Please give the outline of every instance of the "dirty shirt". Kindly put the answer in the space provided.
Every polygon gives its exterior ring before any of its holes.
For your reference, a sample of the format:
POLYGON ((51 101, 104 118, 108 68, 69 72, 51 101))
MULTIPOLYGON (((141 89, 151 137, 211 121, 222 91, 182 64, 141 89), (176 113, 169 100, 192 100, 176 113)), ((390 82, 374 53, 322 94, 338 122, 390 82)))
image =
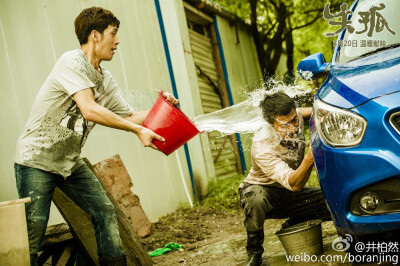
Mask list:
POLYGON ((304 129, 304 122, 300 111, 296 111, 299 118, 299 132, 297 138, 285 143, 285 141, 278 141, 278 145, 273 139, 270 134, 264 134, 263 130, 266 130, 266 128, 261 129, 254 137, 251 149, 252 166, 248 175, 241 184, 239 188, 242 188, 246 183, 259 185, 283 187, 293 192, 293 190, 289 183, 289 177, 300 165, 304 157, 305 144, 304 129), (266 138, 262 137, 262 135, 267 135, 270 137, 266 138))
POLYGON ((84 162, 80 158, 81 150, 89 133, 93 128, 95 123, 84 119, 80 110, 72 97, 77 92, 89 88, 93 89, 95 102, 120 116, 125 117, 133 113, 133 109, 121 96, 116 82, 108 70, 101 68, 101 74, 90 64, 82 50, 76 49, 65 53, 61 56, 42 86, 35 100, 27 122, 23 131, 17 142, 14 157, 14 161, 19 164, 40 169, 67 177, 84 162))

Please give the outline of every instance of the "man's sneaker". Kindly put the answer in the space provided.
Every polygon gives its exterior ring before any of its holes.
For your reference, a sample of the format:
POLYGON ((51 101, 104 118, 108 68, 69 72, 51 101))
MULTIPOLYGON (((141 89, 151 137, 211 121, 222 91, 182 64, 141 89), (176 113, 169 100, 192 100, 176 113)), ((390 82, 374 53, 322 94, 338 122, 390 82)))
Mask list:
POLYGON ((250 255, 249 255, 246 261, 243 265, 244 266, 258 266, 262 265, 262 255, 260 254, 252 254, 250 255))

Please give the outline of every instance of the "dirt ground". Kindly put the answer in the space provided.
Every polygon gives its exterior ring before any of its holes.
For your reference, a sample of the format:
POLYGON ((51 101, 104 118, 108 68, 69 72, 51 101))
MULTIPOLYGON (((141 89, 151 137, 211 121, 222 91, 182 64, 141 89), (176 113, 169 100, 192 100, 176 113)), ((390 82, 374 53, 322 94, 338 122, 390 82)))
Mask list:
MULTIPOLYGON (((238 209, 229 212, 217 211, 209 207, 198 207, 191 209, 181 209, 153 223, 153 232, 147 237, 142 240, 148 251, 152 251, 157 248, 163 247, 170 242, 174 242, 183 245, 183 250, 179 251, 175 251, 153 258, 155 265, 241 265, 247 257, 245 249, 246 239, 246 233, 243 224, 243 216, 242 211, 238 209)), ((282 220, 267 220, 264 227, 265 235, 264 247, 265 251, 263 257, 267 265, 291 265, 286 260, 286 253, 278 238, 275 234, 281 227, 282 220)), ((335 229, 331 221, 322 223, 325 254, 337 254, 332 250, 331 243, 337 237, 335 229)), ((328 265, 336 265, 334 262, 328 265)))

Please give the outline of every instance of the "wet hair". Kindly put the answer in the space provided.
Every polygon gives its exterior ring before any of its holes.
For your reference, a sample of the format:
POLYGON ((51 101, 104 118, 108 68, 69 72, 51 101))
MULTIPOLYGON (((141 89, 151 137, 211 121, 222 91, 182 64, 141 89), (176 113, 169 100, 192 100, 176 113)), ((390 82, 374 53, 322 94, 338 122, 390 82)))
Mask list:
POLYGON ((296 108, 295 102, 286 94, 280 91, 270 95, 267 94, 264 99, 260 102, 260 105, 264 119, 271 124, 274 124, 274 119, 275 121, 276 116, 284 116, 289 114, 292 110, 296 108))
POLYGON ((91 32, 94 30, 98 31, 102 35, 104 31, 109 25, 119 28, 120 22, 114 15, 111 11, 100 7, 92 7, 88 8, 82 10, 81 12, 76 18, 74 23, 75 27, 75 32, 79 41, 80 45, 82 45, 88 42, 88 38, 91 32))

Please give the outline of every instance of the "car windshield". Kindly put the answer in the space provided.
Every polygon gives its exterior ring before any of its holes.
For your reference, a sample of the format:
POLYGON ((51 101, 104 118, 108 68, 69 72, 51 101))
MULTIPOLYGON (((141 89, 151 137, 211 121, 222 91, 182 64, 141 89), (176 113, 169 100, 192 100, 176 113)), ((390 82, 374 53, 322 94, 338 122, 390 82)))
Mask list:
POLYGON ((399 13, 400 7, 400 0, 388 0, 384 1, 380 0, 360 0, 353 13, 351 20, 351 24, 355 29, 351 34, 347 28, 340 48, 337 59, 337 63, 340 64, 348 62, 362 57, 377 51, 385 50, 400 44, 400 17, 399 13))

